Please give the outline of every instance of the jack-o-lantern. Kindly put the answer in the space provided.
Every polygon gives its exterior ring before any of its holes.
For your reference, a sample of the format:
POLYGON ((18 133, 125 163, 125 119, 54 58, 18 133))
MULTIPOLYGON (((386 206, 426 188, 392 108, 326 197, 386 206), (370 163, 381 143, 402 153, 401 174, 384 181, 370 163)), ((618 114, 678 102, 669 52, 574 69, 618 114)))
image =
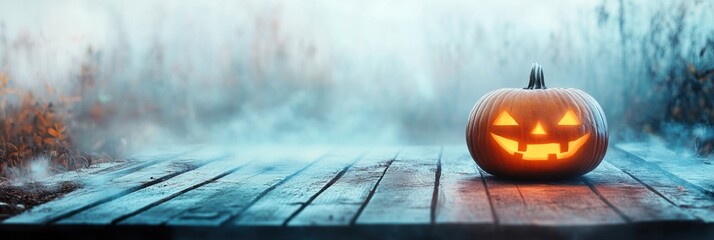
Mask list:
POLYGON ((606 119, 602 109, 595 99, 588 94, 578 89, 568 88, 546 88, 543 77, 542 67, 535 63, 532 67, 528 87, 521 89, 513 88, 495 90, 482 97, 476 104, 471 112, 466 131, 467 144, 472 157, 483 170, 496 176, 520 179, 553 179, 579 176, 593 170, 602 160, 608 147, 608 135, 606 119))

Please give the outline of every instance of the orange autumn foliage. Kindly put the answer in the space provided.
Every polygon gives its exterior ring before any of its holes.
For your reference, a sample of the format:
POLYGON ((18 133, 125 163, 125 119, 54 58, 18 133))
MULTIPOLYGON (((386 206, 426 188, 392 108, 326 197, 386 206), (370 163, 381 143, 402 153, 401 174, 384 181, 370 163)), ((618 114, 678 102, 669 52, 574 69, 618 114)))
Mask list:
POLYGON ((8 76, 0 74, 0 178, 12 178, 26 174, 29 170, 28 166, 32 160, 41 157, 49 159, 52 173, 76 169, 90 165, 91 160, 89 156, 81 153, 72 147, 72 142, 68 135, 68 130, 65 116, 57 111, 57 107, 51 103, 37 102, 31 92, 24 93, 8 87, 8 76), (20 99, 19 103, 13 104, 8 101, 9 95, 20 99))

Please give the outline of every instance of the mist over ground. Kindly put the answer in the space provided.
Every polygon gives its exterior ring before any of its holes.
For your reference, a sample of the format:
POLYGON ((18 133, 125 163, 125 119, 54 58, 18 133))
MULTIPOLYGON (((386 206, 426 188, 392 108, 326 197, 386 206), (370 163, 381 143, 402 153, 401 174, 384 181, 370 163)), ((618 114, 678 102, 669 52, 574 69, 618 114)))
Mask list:
MULTIPOLYGON (((486 92, 504 87, 525 88, 532 61, 544 66, 547 87, 577 87, 593 95, 605 109, 614 138, 630 138, 643 131, 667 134, 685 125, 685 139, 706 139, 714 137, 710 125, 714 112, 697 112, 691 121, 668 117, 675 107, 711 109, 712 94, 699 91, 712 85, 711 75, 700 75, 694 80, 702 83, 691 104, 685 106, 671 94, 684 91, 676 80, 714 68, 714 4, 710 1, 657 1, 629 0, 581 1, 552 0, 532 1, 329 1, 325 0, 297 1, 44 1, 0 1, 0 71, 14 89, 31 91, 39 100, 69 104, 71 134, 87 149, 117 144, 132 149, 172 143, 232 142, 238 144, 462 144, 466 120, 474 103, 486 92)), ((9 101, 19 102, 22 97, 15 95, 9 101)))

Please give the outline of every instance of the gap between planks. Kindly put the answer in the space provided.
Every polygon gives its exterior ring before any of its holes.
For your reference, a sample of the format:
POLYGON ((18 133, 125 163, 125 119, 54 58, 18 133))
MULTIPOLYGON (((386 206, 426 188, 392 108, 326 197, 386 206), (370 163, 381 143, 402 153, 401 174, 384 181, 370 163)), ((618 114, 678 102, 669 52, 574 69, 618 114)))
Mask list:
POLYGON ((311 166, 325 157, 326 149, 306 151, 293 149, 283 149, 266 156, 262 156, 260 160, 240 169, 236 172, 188 192, 126 220, 119 224, 181 225, 204 226, 218 226, 227 224, 234 217, 241 214, 246 208, 251 206, 266 194, 311 166))
POLYGON ((76 191, 70 193, 60 198, 41 205, 12 218, 8 219, 2 223, 19 224, 48 224, 53 223, 65 217, 71 216, 85 210, 120 197, 135 191, 155 184, 185 172, 192 170, 200 165, 192 165, 191 162, 173 161, 165 161, 117 178, 111 180, 112 186, 108 188, 102 184, 87 186, 76 191))
POLYGON ((129 169, 119 169, 107 176, 97 176, 89 180, 88 184, 77 190, 57 199, 36 207, 3 222, 7 224, 50 224, 88 209, 120 197, 135 191, 155 184, 201 166, 221 157, 212 148, 192 148, 192 152, 185 154, 178 160, 171 160, 174 154, 166 153, 157 160, 147 160, 148 162, 129 169))
MULTIPOLYGON (((515 196, 508 192, 515 191, 523 203, 535 200, 537 206, 548 208, 547 203, 536 199, 541 189, 537 185, 529 184, 524 190, 522 184, 494 179, 477 168, 466 151, 458 148, 448 150, 444 147, 438 148, 435 159, 422 156, 432 154, 436 148, 419 149, 413 147, 404 155, 398 154, 395 159, 388 159, 388 164, 368 173, 380 173, 372 176, 364 194, 359 196, 360 203, 350 209, 352 215, 347 217, 349 225, 380 223, 379 211, 393 212, 397 208, 423 216, 428 216, 427 220, 395 219, 399 222, 429 224, 475 222, 499 224, 527 223, 539 225, 548 222, 552 216, 541 212, 530 216, 532 221, 518 222, 508 215, 511 210, 502 205, 500 196, 515 196), (391 174, 413 174, 423 177, 431 174, 433 181, 422 186, 419 179, 406 179, 415 181, 413 186, 408 186, 407 194, 423 194, 426 186, 430 189, 428 214, 418 207, 414 209, 396 204, 388 205, 386 200, 393 198, 403 199, 388 191, 400 178, 391 174), (458 195, 467 187, 480 187, 484 189, 476 191, 472 189, 470 195, 466 196, 458 195), (468 206, 464 205, 469 198, 477 199, 479 203, 468 206), (382 205, 387 209, 370 208, 370 204, 382 205), (422 169, 408 166, 412 163, 419 164, 422 169), (480 216, 466 216, 469 214, 477 214, 480 216)), ((692 204, 692 200, 673 194, 671 185, 667 188, 654 184, 652 178, 643 178, 642 168, 651 173, 666 174, 648 165, 633 170, 632 164, 624 167, 622 156, 615 154, 613 159, 609 153, 602 165, 590 174, 575 180, 574 184, 584 187, 625 222, 685 220, 690 222, 693 218, 690 212, 698 217, 711 220, 712 204, 707 205, 683 212, 680 208, 692 204), (620 192, 633 191, 647 197, 633 200, 640 205, 634 205, 634 210, 627 207, 633 202, 621 196, 620 192), (612 183, 608 179, 614 176, 618 182, 611 187, 605 183, 612 183), (647 212, 651 210, 663 209, 663 211, 647 212), (615 166, 609 165, 612 161, 615 166)), ((329 175, 329 169, 313 169, 310 173, 328 173, 328 176, 315 179, 304 176, 299 178, 306 183, 321 183, 321 186, 313 186, 311 195, 295 206, 285 206, 285 212, 278 215, 286 217, 277 221, 278 225, 285 226, 299 225, 305 218, 300 216, 308 212, 321 201, 321 196, 330 195, 333 187, 340 186, 346 177, 356 178, 353 167, 363 159, 356 156, 355 161, 342 166, 334 175, 329 175)), ((223 224, 239 221, 245 211, 249 211, 277 188, 291 183, 296 176, 305 175, 304 170, 312 168, 317 162, 313 162, 264 190, 238 212, 234 212, 223 224)), ((236 168, 183 190, 114 220, 114 223, 123 221, 166 203, 191 191, 200 190, 206 185, 242 169, 236 168)), ((581 219, 581 223, 592 224, 605 223, 610 224, 620 222, 611 218, 612 214, 604 214, 599 219, 581 219)), ((52 219, 53 222, 106 202, 99 201, 52 219)), ((544 185, 550 187, 568 189, 572 188, 569 183, 561 184, 556 183, 544 185)), ((581 199, 591 206, 601 206, 592 202, 592 195, 581 199)), ((149 185, 175 177, 167 175, 149 185)), ((702 198, 701 194, 694 192, 693 197, 702 198)), ((705 192, 703 197, 711 200, 711 196, 705 192)), ((297 184, 288 189, 299 189, 297 184)), ((340 166, 327 164, 322 166, 340 166)), ((116 200, 116 196, 107 201, 116 200)), ((409 200, 422 201, 418 199, 409 200)))
POLYGON ((621 170, 647 187, 671 203, 690 213, 705 222, 714 222, 714 197, 704 189, 666 170, 655 162, 649 161, 642 156, 623 150, 618 147, 611 147, 608 153, 614 156, 609 162, 621 169, 621 170))
POLYGON ((345 149, 330 154, 316 163, 295 176, 272 189, 258 199, 237 216, 233 217, 230 221, 233 225, 250 226, 262 225, 265 226, 283 226, 286 220, 291 216, 338 175, 351 165, 364 151, 364 149, 345 149))
POLYGON ((294 213, 294 217, 286 221, 288 226, 306 226, 310 225, 331 226, 340 226, 353 225, 359 215, 363 210, 365 205, 373 195, 376 188, 399 151, 399 148, 387 148, 385 149, 372 149, 362 157, 352 164, 348 170, 333 181, 331 185, 326 187, 319 193, 314 196, 305 207, 294 213))
POLYGON ((412 146, 402 150, 387 170, 370 200, 357 219, 356 224, 431 224, 433 204, 435 177, 441 147, 425 146, 412 146))

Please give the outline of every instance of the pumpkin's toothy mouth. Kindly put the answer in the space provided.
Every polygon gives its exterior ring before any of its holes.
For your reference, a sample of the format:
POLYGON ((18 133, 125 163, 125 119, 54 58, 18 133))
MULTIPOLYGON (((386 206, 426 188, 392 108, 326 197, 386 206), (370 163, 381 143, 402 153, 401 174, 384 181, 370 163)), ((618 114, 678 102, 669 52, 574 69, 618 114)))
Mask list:
POLYGON ((524 144, 517 141, 502 137, 498 135, 491 133, 494 140, 508 153, 524 160, 552 160, 569 158, 577 152, 581 146, 585 144, 589 138, 590 132, 577 139, 569 142, 567 144, 561 143, 530 144, 524 144))

